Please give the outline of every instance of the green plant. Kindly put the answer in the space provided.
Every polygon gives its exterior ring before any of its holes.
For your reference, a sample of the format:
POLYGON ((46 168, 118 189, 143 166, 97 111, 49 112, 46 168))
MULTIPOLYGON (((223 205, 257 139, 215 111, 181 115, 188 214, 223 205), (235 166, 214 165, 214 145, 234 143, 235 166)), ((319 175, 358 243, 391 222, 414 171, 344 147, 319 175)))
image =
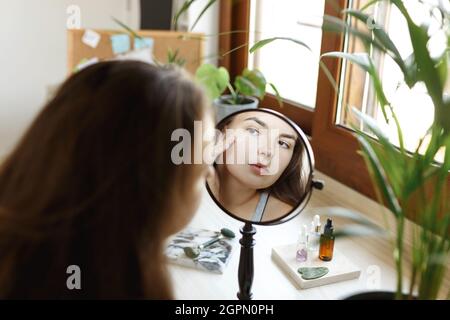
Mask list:
MULTIPOLYGON (((427 23, 416 25, 402 0, 385 0, 397 8, 407 23, 408 33, 414 51, 409 57, 402 57, 396 45, 382 26, 375 24, 370 28, 356 29, 350 23, 331 16, 325 16, 322 29, 329 32, 341 32, 352 35, 361 40, 365 47, 365 51, 358 53, 332 52, 324 54, 322 58, 341 58, 359 66, 369 74, 386 122, 394 121, 397 131, 399 146, 394 145, 378 126, 375 120, 354 109, 354 113, 376 138, 375 139, 355 126, 355 135, 358 140, 380 202, 386 206, 393 215, 395 220, 394 252, 397 274, 396 299, 404 298, 403 276, 405 267, 404 256, 405 219, 415 215, 420 226, 414 226, 410 269, 411 275, 407 297, 416 296, 420 299, 436 299, 442 288, 443 278, 448 270, 450 251, 450 196, 449 192, 450 148, 450 98, 445 92, 445 87, 448 77, 450 35, 449 26, 450 22, 449 13, 441 2, 431 5, 418 0, 430 14, 427 23), (408 152, 405 148, 402 128, 395 113, 395 106, 390 103, 383 89, 382 80, 378 75, 371 53, 376 51, 380 51, 395 62, 403 74, 403 81, 410 89, 419 83, 424 85, 433 103, 435 113, 433 123, 414 152, 408 152), (447 35, 447 49, 438 56, 431 56, 428 46, 432 32, 436 25, 447 35), (444 152, 443 162, 435 162, 436 155, 440 150, 444 152)), ((360 10, 349 9, 342 12, 349 17, 365 23, 372 20, 365 10, 383 0, 372 0, 360 10)), ((267 38, 253 47, 258 49, 271 41, 267 38)), ((450 297, 450 291, 446 294, 450 297)))
POLYGON ((113 21, 125 30, 132 36, 138 39, 141 39, 142 41, 142 38, 137 32, 127 25, 118 19, 114 17, 111 17, 113 21))
POLYGON ((269 85, 275 91, 280 107, 282 104, 281 98, 277 89, 272 83, 268 83, 260 70, 254 70, 244 69, 241 75, 237 76, 232 86, 229 73, 224 67, 217 67, 211 64, 203 64, 198 69, 196 73, 196 78, 205 88, 210 98, 214 100, 222 95, 227 88, 230 92, 231 98, 223 99, 224 102, 231 105, 242 104, 245 100, 246 96, 251 96, 259 99, 263 99, 266 93, 266 87, 269 85))
POLYGON ((186 59, 183 58, 179 56, 179 49, 178 49, 174 51, 170 48, 168 50, 167 59, 167 63, 170 64, 174 64, 180 66, 178 67, 183 67, 185 66, 187 62, 186 59))
MULTIPOLYGON (((174 29, 177 30, 178 28, 178 22, 181 16, 186 13, 197 0, 186 0, 182 5, 179 11, 174 15, 173 22, 174 29)), ((206 5, 205 5, 193 24, 190 29, 192 31, 195 27, 204 14, 211 8, 213 4, 214 4, 219 0, 209 0, 206 5)))

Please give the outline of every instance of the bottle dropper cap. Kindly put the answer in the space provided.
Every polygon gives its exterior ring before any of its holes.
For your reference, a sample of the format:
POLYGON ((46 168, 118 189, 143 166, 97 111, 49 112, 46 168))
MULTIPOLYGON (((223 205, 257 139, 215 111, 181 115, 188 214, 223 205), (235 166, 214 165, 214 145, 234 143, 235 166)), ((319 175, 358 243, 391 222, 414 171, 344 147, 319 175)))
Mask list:
POLYGON ((305 225, 303 225, 300 231, 300 237, 299 235, 300 241, 305 242, 307 241, 308 231, 307 226, 305 225))
POLYGON ((315 226, 315 230, 313 231, 317 232, 320 232, 321 223, 320 221, 320 217, 319 215, 315 215, 314 218, 313 222, 315 226))
POLYGON ((330 236, 333 234, 334 228, 332 224, 332 220, 331 219, 327 219, 327 222, 324 229, 324 234, 330 236))

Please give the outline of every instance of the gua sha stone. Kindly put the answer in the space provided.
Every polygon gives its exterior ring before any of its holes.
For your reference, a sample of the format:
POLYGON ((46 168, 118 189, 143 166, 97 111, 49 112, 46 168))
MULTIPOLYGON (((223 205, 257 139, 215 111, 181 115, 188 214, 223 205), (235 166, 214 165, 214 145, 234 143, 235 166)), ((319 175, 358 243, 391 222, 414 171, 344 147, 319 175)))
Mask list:
POLYGON ((196 248, 189 247, 185 247, 184 250, 185 255, 190 258, 193 259, 197 258, 200 254, 200 251, 196 248))
POLYGON ((302 276, 303 280, 308 280, 317 279, 322 277, 326 275, 329 271, 329 269, 325 267, 303 267, 298 269, 298 271, 302 276))

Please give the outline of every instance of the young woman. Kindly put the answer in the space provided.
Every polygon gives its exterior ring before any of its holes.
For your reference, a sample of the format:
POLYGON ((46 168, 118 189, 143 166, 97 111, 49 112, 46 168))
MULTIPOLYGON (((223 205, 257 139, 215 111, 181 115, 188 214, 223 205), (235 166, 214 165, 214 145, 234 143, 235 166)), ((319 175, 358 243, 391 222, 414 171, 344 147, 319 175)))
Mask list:
POLYGON ((296 131, 286 122, 273 114, 255 111, 242 112, 219 124, 219 129, 224 135, 225 139, 234 141, 233 145, 223 154, 223 161, 218 161, 215 166, 215 174, 208 177, 208 185, 215 198, 230 212, 248 221, 262 222, 274 220, 287 214, 298 205, 305 191, 307 176, 303 163, 304 148, 296 131))
POLYGON ((184 227, 197 209, 208 169, 206 165, 173 165, 170 152, 176 143, 170 140, 173 130, 184 128, 193 135, 195 120, 204 120, 213 127, 212 117, 206 110, 204 92, 183 72, 174 68, 161 68, 138 62, 106 62, 94 65, 71 77, 38 116, 15 149, 0 168, 0 299, 171 299, 173 295, 166 271, 163 249, 165 238, 184 227), (81 272, 81 290, 69 290, 67 280, 71 275, 69 266, 77 266, 81 272))

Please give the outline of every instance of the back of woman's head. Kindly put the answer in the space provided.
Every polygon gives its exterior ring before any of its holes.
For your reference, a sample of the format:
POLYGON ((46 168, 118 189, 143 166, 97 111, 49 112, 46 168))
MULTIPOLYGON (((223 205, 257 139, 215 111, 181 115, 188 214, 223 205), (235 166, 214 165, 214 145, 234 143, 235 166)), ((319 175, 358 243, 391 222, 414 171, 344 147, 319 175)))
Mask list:
POLYGON ((176 220, 168 208, 168 199, 178 181, 188 181, 198 173, 194 167, 182 166, 176 167, 171 160, 171 133, 179 127, 194 133, 194 120, 203 120, 205 103, 203 92, 181 71, 173 67, 157 67, 138 62, 105 62, 90 67, 71 77, 38 116, 15 149, 0 169, 0 297, 17 298, 171 298, 171 293, 164 275, 163 260, 161 247, 167 234, 167 225, 176 220), (67 269, 71 265, 78 265, 81 271, 81 291, 71 291, 66 287, 67 269))

